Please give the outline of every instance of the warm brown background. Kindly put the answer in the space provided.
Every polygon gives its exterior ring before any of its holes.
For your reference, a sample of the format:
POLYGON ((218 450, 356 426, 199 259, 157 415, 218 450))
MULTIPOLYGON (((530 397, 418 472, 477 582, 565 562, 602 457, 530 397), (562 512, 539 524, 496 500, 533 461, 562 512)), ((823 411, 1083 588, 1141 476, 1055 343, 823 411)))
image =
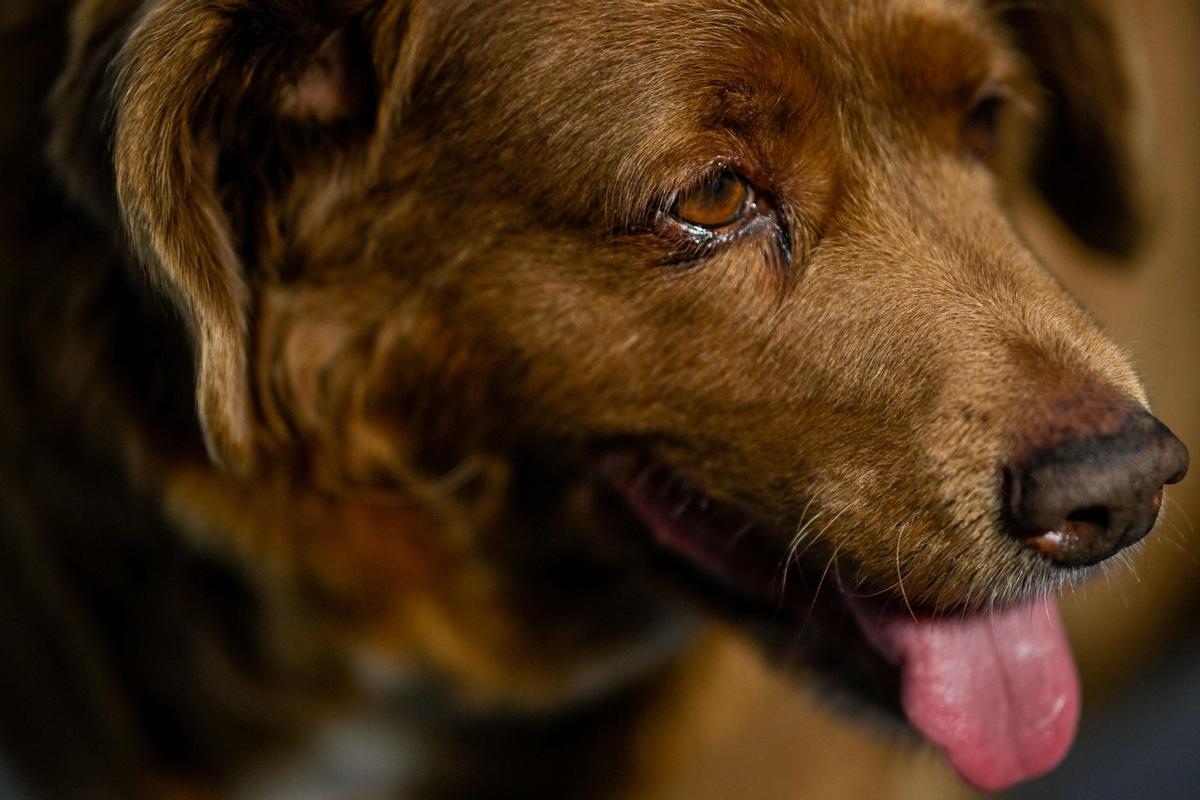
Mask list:
MULTIPOLYGON (((1200 535, 1194 527, 1200 520, 1200 358, 1200 80, 1200 5, 1193 0, 1147 0, 1137 3, 1111 3, 1123 21, 1145 107, 1139 119, 1146 163, 1146 187, 1157 229, 1136 265, 1109 264, 1075 245, 1032 200, 1020 207, 1019 219, 1037 251, 1133 355, 1151 391, 1157 414, 1191 447, 1194 467, 1187 480, 1169 493, 1167 519, 1135 558, 1136 574, 1119 568, 1063 600, 1085 685, 1085 730, 1103 725, 1122 699, 1154 682, 1190 638, 1200 634, 1200 535)), ((703 655, 683 703, 686 723, 646 742, 646 769, 655 776, 643 797, 736 800, 815 798, 820 800, 910 798, 930 800, 971 796, 942 764, 939 755, 889 740, 820 707, 819 699, 796 691, 794 682, 768 672, 747 648, 716 638, 703 655)), ((1077 760, 1096 757, 1084 750, 1073 757, 1077 760)))

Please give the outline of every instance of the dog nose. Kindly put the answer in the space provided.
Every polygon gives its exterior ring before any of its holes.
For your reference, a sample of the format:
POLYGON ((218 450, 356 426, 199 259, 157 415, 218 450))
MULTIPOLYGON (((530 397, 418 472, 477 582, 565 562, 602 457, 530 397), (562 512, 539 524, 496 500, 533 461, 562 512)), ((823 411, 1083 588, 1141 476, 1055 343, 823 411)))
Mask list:
POLYGON ((1160 421, 1144 411, 1135 410, 1115 434, 1075 437, 1034 453, 1018 468, 1005 469, 1006 509, 1012 531, 1028 545, 1062 566, 1083 566, 1100 562, 1143 538, 1155 524, 1162 502, 1164 485, 1180 482, 1188 471, 1188 450, 1160 421))

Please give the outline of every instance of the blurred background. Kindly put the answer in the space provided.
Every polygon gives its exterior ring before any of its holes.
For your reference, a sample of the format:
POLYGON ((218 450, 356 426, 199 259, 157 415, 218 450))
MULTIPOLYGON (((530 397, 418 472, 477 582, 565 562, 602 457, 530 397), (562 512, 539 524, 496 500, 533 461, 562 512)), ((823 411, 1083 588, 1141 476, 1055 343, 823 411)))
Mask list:
MULTIPOLYGON (((1200 448, 1200 80, 1200 4, 1192 0, 1146 0, 1136 3, 1109 3, 1121 20, 1143 106, 1139 118, 1147 190, 1156 224, 1148 246, 1133 265, 1107 262, 1077 245, 1032 197, 1021 201, 1017 219, 1037 252, 1133 356, 1148 385, 1156 412, 1192 450, 1193 468, 1187 480, 1169 491, 1166 520, 1135 557, 1135 572, 1117 569, 1062 600, 1084 684, 1084 715, 1079 739, 1066 764, 1050 777, 1011 793, 1013 800, 1200 797, 1200 758, 1195 757, 1200 721, 1200 526, 1200 470, 1194 467, 1200 448)), ((646 797, 772 799, 783 798, 966 798, 974 796, 950 773, 938 754, 886 739, 823 707, 819 698, 797 693, 794 682, 768 673, 750 649, 717 636, 683 706, 692 721, 663 734, 674 761, 646 797)))

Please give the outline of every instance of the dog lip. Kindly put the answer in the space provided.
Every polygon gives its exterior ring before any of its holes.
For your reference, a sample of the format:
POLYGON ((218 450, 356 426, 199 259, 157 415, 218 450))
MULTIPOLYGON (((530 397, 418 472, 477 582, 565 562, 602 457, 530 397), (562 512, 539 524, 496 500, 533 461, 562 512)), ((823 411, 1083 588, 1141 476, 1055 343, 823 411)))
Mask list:
POLYGON ((734 504, 717 499, 680 476, 677 470, 659 461, 631 454, 626 446, 601 456, 599 474, 602 482, 612 488, 648 530, 657 547, 682 557, 709 575, 781 611, 791 609, 804 617, 811 613, 814 604, 835 600, 840 612, 848 599, 861 605, 885 608, 900 606, 922 616, 977 613, 982 609, 965 603, 925 606, 893 589, 876 591, 870 583, 846 585, 841 578, 855 571, 843 556, 840 574, 833 573, 830 559, 812 554, 828 555, 828 542, 817 541, 791 552, 785 534, 775 525, 734 504))
POLYGON ((785 555, 774 539, 749 515, 730 505, 713 500, 708 494, 684 482, 670 468, 660 464, 648 463, 627 455, 606 457, 603 467, 604 476, 620 493, 639 519, 646 523, 658 547, 680 555, 711 576, 742 590, 777 603, 785 566, 785 555))
MULTIPOLYGON (((647 536, 655 545, 649 552, 658 567, 654 572, 713 614, 731 622, 760 643, 768 657, 781 661, 786 669, 801 663, 828 680, 835 696, 840 696, 892 724, 904 720, 900 706, 898 670, 866 637, 847 606, 847 598, 838 580, 825 569, 826 564, 803 557, 791 557, 774 527, 685 483, 671 468, 621 450, 600 458, 600 479, 614 501, 629 508, 638 524, 638 537, 647 536)), ((858 602, 882 605, 882 599, 870 598, 858 602)))

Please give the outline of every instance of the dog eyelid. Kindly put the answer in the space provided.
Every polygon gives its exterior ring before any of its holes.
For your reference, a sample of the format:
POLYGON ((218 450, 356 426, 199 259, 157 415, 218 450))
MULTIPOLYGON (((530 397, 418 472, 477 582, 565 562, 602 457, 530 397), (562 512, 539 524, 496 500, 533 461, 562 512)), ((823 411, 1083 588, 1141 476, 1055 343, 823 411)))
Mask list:
POLYGON ((966 115, 963 125, 963 142, 970 154, 981 161, 990 161, 999 149, 1002 116, 1012 96, 1012 91, 1007 85, 999 82, 988 82, 976 95, 966 115))

